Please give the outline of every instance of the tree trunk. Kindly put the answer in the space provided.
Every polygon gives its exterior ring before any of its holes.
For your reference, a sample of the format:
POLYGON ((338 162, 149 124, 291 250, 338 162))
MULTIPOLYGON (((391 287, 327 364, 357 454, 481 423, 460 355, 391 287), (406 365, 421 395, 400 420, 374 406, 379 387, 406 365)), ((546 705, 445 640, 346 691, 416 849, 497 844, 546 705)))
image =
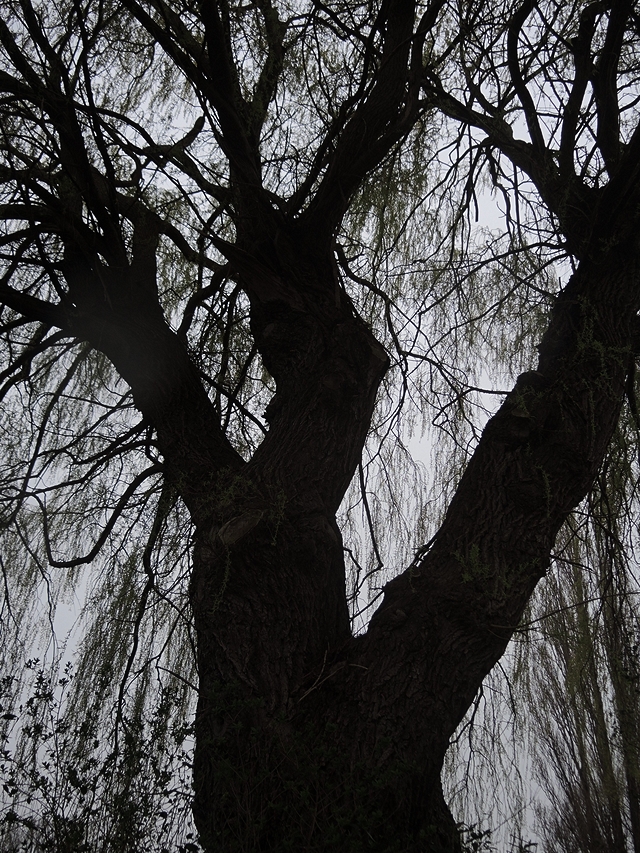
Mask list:
POLYGON ((337 289, 329 264, 317 262, 324 281, 305 262, 297 276, 296 304, 284 297, 282 283, 265 298, 255 280, 248 283, 256 338, 277 384, 269 436, 241 473, 222 478, 198 527, 191 592, 198 638, 200 690, 196 722, 195 817, 207 850, 454 851, 459 845, 454 823, 442 797, 439 776, 447 745, 486 674, 502 655, 535 585, 546 570, 557 531, 593 481, 613 431, 622 402, 638 296, 636 257, 617 248, 615 267, 611 258, 584 261, 558 300, 541 346, 538 370, 521 376, 500 410, 488 424, 429 553, 386 587, 384 599, 365 635, 353 638, 349 633, 341 539, 334 515, 361 453, 378 384, 387 365, 380 348, 337 289), (316 303, 312 311, 301 297, 300 278, 306 276, 316 303))

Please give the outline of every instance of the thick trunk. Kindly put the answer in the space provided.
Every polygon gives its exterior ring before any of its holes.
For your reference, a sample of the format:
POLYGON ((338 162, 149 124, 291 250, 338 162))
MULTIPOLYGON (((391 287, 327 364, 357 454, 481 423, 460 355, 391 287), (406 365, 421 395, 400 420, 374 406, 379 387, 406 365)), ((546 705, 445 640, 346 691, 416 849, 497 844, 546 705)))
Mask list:
POLYGON ((540 350, 539 370, 523 375, 484 433, 430 551, 416 565, 391 582, 366 634, 354 639, 349 632, 342 541, 334 516, 359 460, 388 358, 339 288, 330 250, 291 230, 270 229, 259 250, 244 251, 248 236, 229 255, 251 300, 252 332, 278 390, 268 408, 269 432, 251 460, 245 464, 226 442, 184 347, 142 297, 136 304, 84 305, 80 291, 69 324, 107 354, 132 387, 137 404, 155 426, 168 473, 189 507, 196 529, 191 595, 198 642, 200 690, 196 721, 195 816, 207 850, 454 851, 457 845, 455 826, 441 796, 439 775, 448 742, 485 676, 503 652, 537 581, 545 572, 557 530, 593 481, 616 423, 624 391, 638 301, 636 251, 619 247, 601 262, 584 261, 558 301, 540 350))
POLYGON ((538 371, 523 375, 487 429, 462 480, 437 539, 421 562, 391 582, 365 636, 350 637, 345 602, 342 545, 334 514, 363 444, 377 386, 385 365, 375 342, 343 301, 334 300, 324 316, 271 298, 255 308, 257 340, 279 342, 264 357, 278 381, 271 433, 244 472, 220 485, 212 528, 198 530, 192 594, 199 648, 200 694, 196 724, 195 815, 203 841, 209 850, 453 851, 457 846, 455 827, 441 796, 439 775, 448 742, 488 671, 502 655, 531 593, 547 567, 556 532, 592 483, 615 425, 622 400, 637 299, 637 267, 618 250, 615 276, 606 264, 584 263, 561 297, 541 347, 538 371))
POLYGON ((342 539, 334 517, 361 455, 373 411, 377 389, 388 364, 387 356, 338 287, 330 254, 305 253, 302 241, 281 239, 270 268, 252 266, 247 258, 234 258, 243 269, 252 305, 252 328, 266 365, 276 380, 277 391, 266 412, 271 429, 249 463, 239 473, 222 472, 207 513, 199 519, 192 585, 192 601, 198 638, 200 691, 196 722, 195 811, 201 836, 209 849, 239 850, 286 849, 285 836, 294 849, 330 848, 328 833, 315 831, 326 822, 313 787, 322 783, 320 744, 326 733, 314 723, 299 728, 294 721, 296 706, 308 679, 322 662, 350 641, 342 539))

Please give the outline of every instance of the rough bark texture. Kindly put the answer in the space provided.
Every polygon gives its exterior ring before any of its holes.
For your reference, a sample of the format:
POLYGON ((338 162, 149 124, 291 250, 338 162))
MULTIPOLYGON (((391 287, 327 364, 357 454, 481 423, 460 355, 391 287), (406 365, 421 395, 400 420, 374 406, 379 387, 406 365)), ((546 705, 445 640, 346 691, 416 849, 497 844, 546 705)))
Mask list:
POLYGON ((350 638, 344 596, 341 544, 334 517, 338 497, 356 464, 384 361, 360 323, 336 309, 333 328, 300 312, 290 321, 283 304, 258 309, 268 314, 294 363, 304 363, 304 374, 290 368, 278 382, 273 428, 252 463, 218 495, 225 506, 216 526, 199 536, 192 599, 198 632, 201 688, 198 712, 195 777, 197 825, 209 849, 272 850, 456 850, 456 831, 440 795, 439 774, 447 744, 486 674, 499 659, 538 580, 545 572, 557 530, 591 485, 613 431, 623 397, 638 295, 637 263, 632 249, 617 247, 615 268, 609 256, 583 262, 559 299, 541 346, 538 370, 523 375, 487 428, 465 473, 433 546, 421 562, 388 584, 383 601, 364 636, 350 638))

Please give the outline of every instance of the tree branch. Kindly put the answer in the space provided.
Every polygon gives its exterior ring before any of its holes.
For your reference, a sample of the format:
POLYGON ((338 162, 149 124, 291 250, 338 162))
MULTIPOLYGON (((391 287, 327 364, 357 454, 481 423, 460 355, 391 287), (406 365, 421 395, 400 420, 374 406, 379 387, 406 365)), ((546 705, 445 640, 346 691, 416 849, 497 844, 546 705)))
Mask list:
POLYGON ((333 236, 354 193, 368 173, 383 160, 392 148, 412 127, 417 113, 417 87, 413 84, 421 78, 416 72, 423 42, 444 4, 443 0, 433 0, 420 22, 417 35, 413 32, 415 5, 413 0, 388 0, 383 4, 384 16, 381 21, 386 27, 381 63, 372 88, 365 100, 361 102, 340 134, 317 192, 300 219, 324 239, 333 236), (414 40, 419 47, 412 51, 414 40))
POLYGON ((634 6, 632 0, 617 0, 611 4, 610 18, 600 59, 592 78, 597 108, 597 142, 610 176, 614 173, 618 165, 620 154, 620 119, 618 99, 617 80, 618 65, 627 22, 634 6))
POLYGON ((522 105, 527 125, 535 151, 540 154, 546 150, 544 138, 539 124, 537 110, 523 78, 520 67, 518 41, 525 22, 536 6, 536 0, 525 0, 509 21, 507 40, 507 63, 515 90, 522 105))
POLYGON ((575 74, 569 97, 566 104, 562 124, 559 163, 560 173, 564 180, 570 180, 575 176, 574 163, 576 132, 582 104, 587 85, 592 72, 591 45, 595 29, 596 17, 601 11, 601 4, 598 0, 587 5, 582 11, 577 35, 571 45, 574 58, 575 74))

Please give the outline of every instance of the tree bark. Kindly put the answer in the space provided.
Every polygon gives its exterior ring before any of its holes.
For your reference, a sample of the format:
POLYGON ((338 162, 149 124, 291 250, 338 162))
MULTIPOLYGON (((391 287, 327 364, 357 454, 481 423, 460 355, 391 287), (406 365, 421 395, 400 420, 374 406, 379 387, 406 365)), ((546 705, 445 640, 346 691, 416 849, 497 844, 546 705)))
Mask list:
MULTIPOLYGON (((260 299, 253 283, 253 311, 257 339, 278 385, 270 434, 240 476, 220 483, 213 526, 199 529, 195 554, 192 599, 198 636, 200 693, 196 723, 195 816, 207 850, 305 850, 454 851, 458 846, 456 827, 442 799, 439 776, 447 745, 486 674, 501 656, 539 579, 546 571, 557 530, 591 485, 614 429, 622 402, 638 296, 636 248, 617 246, 615 254, 584 260, 560 297, 541 345, 538 369, 523 375, 485 430, 430 551, 419 562, 387 585, 382 603, 364 636, 349 635, 341 541, 334 514, 362 450, 376 390, 386 366, 378 345, 341 297, 315 312, 298 299, 296 307, 281 296, 260 299)), ((325 294, 337 292, 327 264, 316 264, 325 271, 325 294)), ((311 286, 316 298, 323 291, 316 277, 311 286)))

